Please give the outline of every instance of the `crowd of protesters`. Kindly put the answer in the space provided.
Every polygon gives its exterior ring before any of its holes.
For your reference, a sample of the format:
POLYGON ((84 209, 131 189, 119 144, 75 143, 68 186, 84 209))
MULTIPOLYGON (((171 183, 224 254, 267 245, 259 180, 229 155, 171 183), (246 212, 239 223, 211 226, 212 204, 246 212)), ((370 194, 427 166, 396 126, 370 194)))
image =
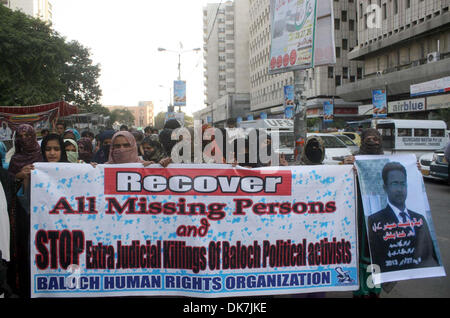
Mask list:
MULTIPOLYGON (((43 138, 38 141, 34 127, 24 124, 18 127, 14 142, 14 153, 10 160, 8 169, 0 168, 0 254, 0 297, 16 297, 29 298, 30 282, 29 228, 30 224, 30 176, 35 163, 43 162, 91 164, 94 168, 99 164, 141 163, 145 166, 156 163, 166 168, 172 161, 172 150, 179 141, 190 142, 192 163, 200 163, 194 159, 194 129, 188 129, 189 134, 174 138, 174 131, 181 126, 177 120, 168 120, 161 131, 148 126, 143 132, 134 130, 130 131, 127 126, 121 126, 119 130, 107 129, 96 135, 86 130, 80 134, 76 129, 68 128, 62 123, 57 123, 53 131, 41 131, 43 138)), ((210 139, 202 141, 200 148, 203 152, 201 163, 227 163, 226 151, 232 150, 232 166, 239 165, 246 168, 253 168, 274 165, 271 160, 264 162, 257 155, 255 161, 251 159, 254 149, 257 153, 264 152, 271 158, 271 137, 262 132, 257 132, 258 142, 256 148, 248 137, 237 137, 231 143, 227 138, 227 130, 218 128, 210 133, 210 139), (238 152, 242 152, 243 156, 239 157, 238 152)), ((317 165, 322 164, 325 154, 324 144, 320 137, 312 136, 306 139, 300 158, 299 165, 317 165)), ((363 139, 361 154, 376 154, 381 152, 381 138, 372 129, 366 134, 371 138, 363 139)), ((362 257, 361 265, 367 266, 367 256, 366 241, 360 239, 361 244, 360 248, 362 257)), ((366 290, 363 285, 359 293, 364 296, 379 294, 379 290, 366 290)), ((283 155, 279 155, 276 165, 281 166, 288 165, 283 155)), ((204 125, 201 132, 202 136, 211 127, 204 125)), ((346 164, 353 164, 352 158, 346 158, 346 164)), ((362 219, 359 226, 363 226, 362 219)), ((357 211, 362 215, 362 211, 357 211)))

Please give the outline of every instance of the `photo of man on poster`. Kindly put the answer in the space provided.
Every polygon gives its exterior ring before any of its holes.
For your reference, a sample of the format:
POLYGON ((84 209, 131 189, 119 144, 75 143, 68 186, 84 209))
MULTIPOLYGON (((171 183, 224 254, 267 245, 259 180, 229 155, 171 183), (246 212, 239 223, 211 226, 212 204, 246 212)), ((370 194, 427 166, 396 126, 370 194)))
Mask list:
POLYGON ((408 195, 407 172, 404 166, 398 162, 389 162, 384 165, 382 172, 383 188, 387 197, 387 203, 385 207, 379 211, 373 214, 368 216, 367 226, 372 262, 380 267, 381 272, 386 272, 427 267, 433 267, 440 266, 433 243, 428 224, 425 217, 421 214, 413 211, 406 204, 406 200, 408 195))

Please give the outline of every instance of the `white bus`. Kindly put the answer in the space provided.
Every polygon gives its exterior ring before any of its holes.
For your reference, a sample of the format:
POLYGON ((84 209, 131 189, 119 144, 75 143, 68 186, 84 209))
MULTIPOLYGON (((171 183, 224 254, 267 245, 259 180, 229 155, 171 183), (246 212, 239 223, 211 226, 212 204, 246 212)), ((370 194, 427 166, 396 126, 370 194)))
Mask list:
POLYGON ((422 154, 436 150, 445 147, 449 139, 448 139, 446 123, 441 120, 414 120, 380 119, 376 122, 376 127, 379 131, 382 137, 383 147, 385 154, 389 154, 414 153, 418 159, 422 154))

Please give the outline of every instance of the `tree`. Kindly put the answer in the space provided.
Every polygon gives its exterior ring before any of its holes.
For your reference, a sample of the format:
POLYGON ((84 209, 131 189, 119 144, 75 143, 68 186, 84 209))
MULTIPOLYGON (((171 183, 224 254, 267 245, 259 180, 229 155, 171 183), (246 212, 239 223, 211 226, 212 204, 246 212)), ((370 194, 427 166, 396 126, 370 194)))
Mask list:
POLYGON ((82 111, 88 111, 92 105, 98 103, 101 93, 97 80, 100 70, 99 65, 93 65, 89 57, 90 51, 77 42, 66 43, 65 39, 52 29, 50 25, 38 19, 30 17, 18 11, 13 11, 0 4, 0 104, 13 106, 42 104, 62 100, 82 106, 82 111))
POLYGON ((101 91, 97 80, 100 74, 100 69, 99 65, 93 65, 90 56, 90 51, 75 40, 65 45, 68 49, 70 56, 69 60, 64 65, 64 71, 61 79, 67 89, 64 96, 64 100, 70 101, 79 106, 85 111, 92 112, 93 105, 98 104, 101 95, 101 91))
POLYGON ((111 113, 110 117, 111 123, 117 123, 121 125, 124 124, 128 126, 132 126, 134 124, 135 118, 131 111, 130 110, 125 108, 120 108, 122 109, 114 109, 111 113))
POLYGON ((165 117, 166 113, 164 112, 159 112, 156 116, 154 120, 154 124, 155 128, 159 130, 163 129, 165 120, 165 117))

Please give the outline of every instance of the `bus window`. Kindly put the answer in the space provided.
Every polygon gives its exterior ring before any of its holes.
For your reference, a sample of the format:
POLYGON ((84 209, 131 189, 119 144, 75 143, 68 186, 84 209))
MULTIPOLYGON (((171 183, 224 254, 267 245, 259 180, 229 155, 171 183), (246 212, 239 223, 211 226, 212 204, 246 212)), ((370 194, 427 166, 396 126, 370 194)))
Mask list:
POLYGON ((393 135, 393 128, 388 127, 384 127, 382 128, 378 128, 378 130, 380 133, 382 137, 382 145, 384 149, 394 149, 395 139, 393 135))
POLYGON ((443 129, 431 129, 431 137, 444 137, 445 135, 445 130, 443 129))
POLYGON ((400 137, 408 137, 412 136, 412 129, 408 128, 398 128, 398 134, 396 134, 400 137))
POLYGON ((428 137, 428 129, 426 128, 415 128, 414 131, 414 136, 417 137, 428 137))

